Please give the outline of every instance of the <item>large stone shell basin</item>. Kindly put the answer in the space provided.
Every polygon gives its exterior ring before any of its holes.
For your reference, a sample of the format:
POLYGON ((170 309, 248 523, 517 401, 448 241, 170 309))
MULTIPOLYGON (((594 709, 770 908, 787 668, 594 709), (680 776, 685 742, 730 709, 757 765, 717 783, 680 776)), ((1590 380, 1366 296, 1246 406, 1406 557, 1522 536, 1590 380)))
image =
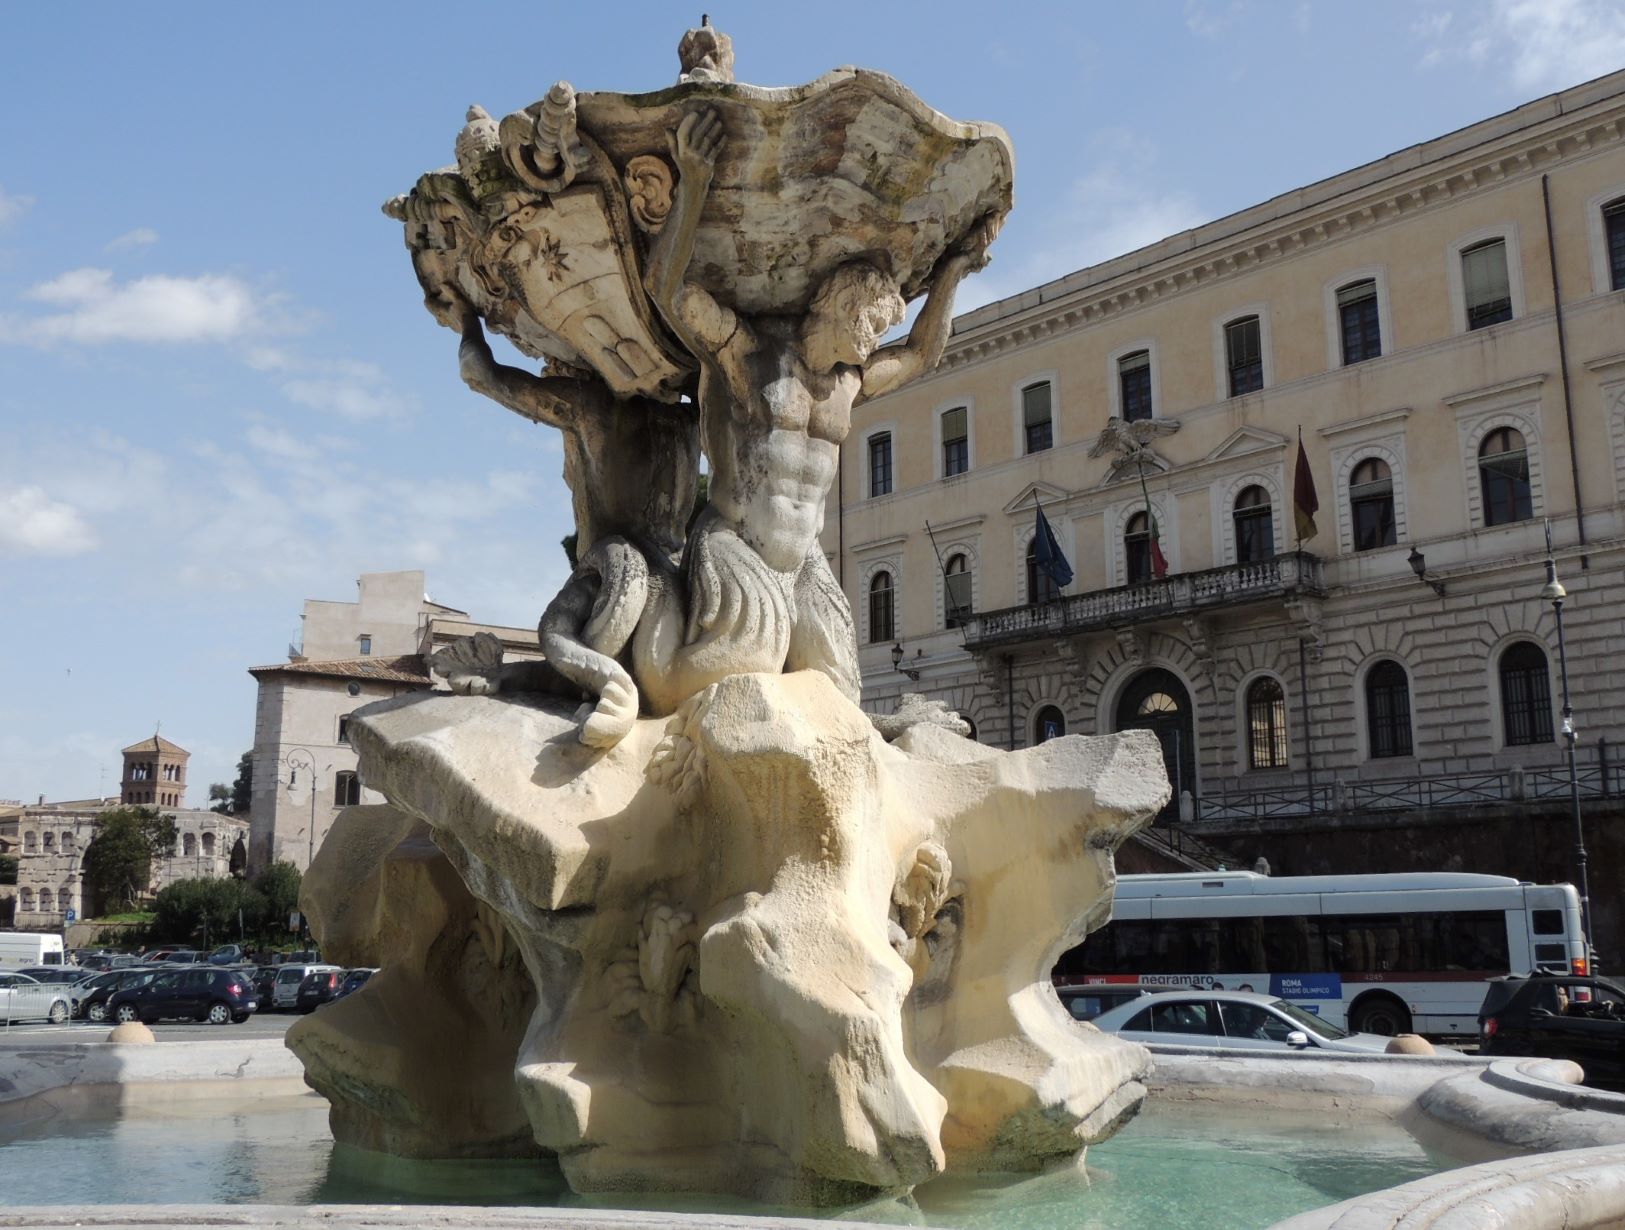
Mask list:
POLYGON ((846 260, 865 257, 895 278, 907 299, 922 293, 938 260, 986 214, 1005 215, 1012 205, 1014 156, 1008 136, 996 124, 955 122, 932 109, 894 78, 878 72, 843 67, 801 87, 777 88, 697 81, 650 94, 584 93, 578 97, 578 127, 601 145, 621 170, 638 155, 657 155, 671 164, 668 137, 687 112, 712 108, 722 120, 725 138, 699 228, 690 275, 721 301, 750 313, 797 313, 805 308, 824 277, 846 260))

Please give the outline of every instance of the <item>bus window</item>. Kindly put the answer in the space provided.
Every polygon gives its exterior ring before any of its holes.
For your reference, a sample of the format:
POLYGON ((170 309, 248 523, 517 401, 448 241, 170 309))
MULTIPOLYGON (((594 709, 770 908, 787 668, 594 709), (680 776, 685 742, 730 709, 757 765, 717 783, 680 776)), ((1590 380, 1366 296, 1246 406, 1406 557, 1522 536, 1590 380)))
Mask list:
POLYGON ((1553 909, 1536 909, 1531 912, 1532 928, 1535 935, 1562 935, 1565 931, 1563 914, 1561 910, 1553 909))

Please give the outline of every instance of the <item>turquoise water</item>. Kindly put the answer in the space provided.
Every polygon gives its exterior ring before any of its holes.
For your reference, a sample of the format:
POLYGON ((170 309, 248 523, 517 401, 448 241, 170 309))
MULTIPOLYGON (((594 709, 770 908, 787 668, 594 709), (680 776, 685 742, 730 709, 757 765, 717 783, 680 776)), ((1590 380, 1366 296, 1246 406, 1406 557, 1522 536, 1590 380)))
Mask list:
MULTIPOLYGON (((1331 1125, 1303 1115, 1243 1115, 1200 1108, 1152 1106, 1118 1136, 1089 1150, 1087 1165, 1029 1178, 942 1179, 919 1190, 911 1202, 890 1201, 841 1212, 858 1220, 972 1230, 1158 1230, 1188 1226, 1259 1228, 1301 1211, 1418 1178, 1461 1163, 1429 1151, 1397 1125, 1331 1125)), ((7 1206, 72 1203, 401 1203, 591 1205, 568 1191, 553 1168, 539 1163, 409 1163, 335 1146, 327 1127, 325 1102, 306 1096, 266 1101, 223 1112, 219 1105, 175 1108, 120 1117, 65 1119, 0 1128, 0 1191, 7 1206)), ((644 1207, 720 1211, 720 1205, 697 1201, 651 1200, 644 1207)), ((727 1211, 751 1211, 729 1201, 727 1211)))

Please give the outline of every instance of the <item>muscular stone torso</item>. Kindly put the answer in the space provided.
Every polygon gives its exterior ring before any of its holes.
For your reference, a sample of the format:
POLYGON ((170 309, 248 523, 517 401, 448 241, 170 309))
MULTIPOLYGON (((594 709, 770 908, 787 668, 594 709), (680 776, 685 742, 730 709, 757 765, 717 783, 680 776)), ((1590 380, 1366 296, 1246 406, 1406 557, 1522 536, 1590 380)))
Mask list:
POLYGON ((843 365, 827 373, 811 373, 800 358, 799 336, 794 321, 758 318, 738 333, 706 371, 700 392, 705 449, 712 466, 710 501, 773 569, 789 573, 799 567, 822 530, 826 497, 837 470, 839 447, 850 427, 850 411, 861 384, 861 369, 843 365))
POLYGON ((578 559, 596 540, 617 533, 636 540, 647 538, 673 554, 680 550, 695 497, 699 456, 699 440, 692 406, 663 404, 646 399, 616 400, 606 394, 582 400, 572 422, 563 429, 564 477, 570 489, 578 536, 578 559))

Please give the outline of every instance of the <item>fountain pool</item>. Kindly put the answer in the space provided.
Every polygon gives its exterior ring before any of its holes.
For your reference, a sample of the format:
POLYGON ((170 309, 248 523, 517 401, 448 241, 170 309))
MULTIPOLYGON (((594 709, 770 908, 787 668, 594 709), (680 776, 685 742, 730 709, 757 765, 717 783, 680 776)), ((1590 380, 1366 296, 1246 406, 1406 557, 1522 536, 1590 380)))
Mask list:
MULTIPOLYGON (((0 1187, 9 1205, 130 1203, 247 1204, 433 1204, 627 1207, 681 1211, 780 1212, 739 1202, 673 1198, 594 1200, 572 1194, 553 1169, 534 1162, 413 1162, 334 1145, 323 1099, 307 1094, 144 1108, 137 1113, 59 1115, 0 1128, 0 1187)), ((1039 1175, 941 1179, 919 1189, 911 1201, 882 1202, 828 1214, 874 1223, 1011 1230, 1128 1230, 1175 1225, 1268 1226, 1294 1214, 1464 1164, 1423 1145, 1392 1121, 1330 1121, 1307 1114, 1152 1102, 1141 1116, 1115 1137, 1089 1150, 1086 1167, 1039 1175)))

